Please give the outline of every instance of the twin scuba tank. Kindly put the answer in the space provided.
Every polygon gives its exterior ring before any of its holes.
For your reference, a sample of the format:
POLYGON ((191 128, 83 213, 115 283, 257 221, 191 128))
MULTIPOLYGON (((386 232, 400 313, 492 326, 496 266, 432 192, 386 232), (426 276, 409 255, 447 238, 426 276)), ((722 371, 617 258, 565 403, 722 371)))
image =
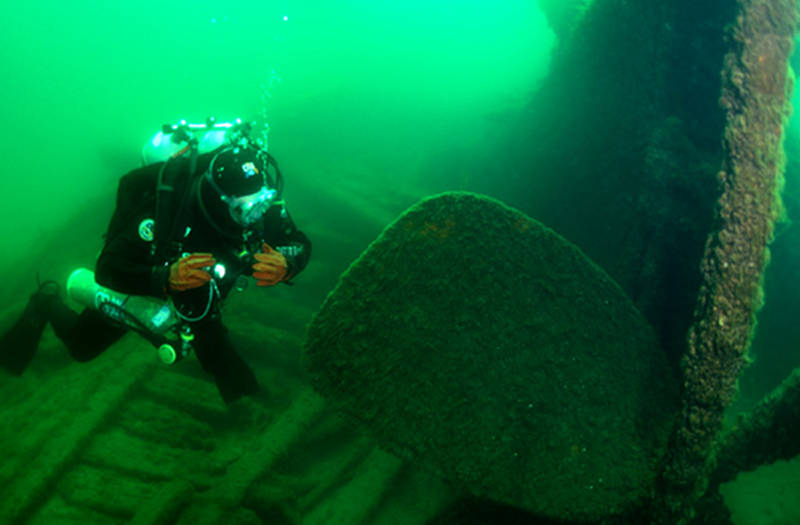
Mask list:
MULTIPOLYGON (((131 295, 118 292, 96 284, 93 271, 80 267, 68 277, 67 292, 71 299, 82 305, 96 310, 112 321, 122 324, 138 332, 157 347, 159 359, 168 365, 187 356, 190 351, 193 337, 190 327, 181 317, 172 302, 145 296, 131 295)), ((201 154, 210 152, 227 143, 231 143, 248 136, 251 130, 250 124, 240 121, 218 123, 211 117, 205 124, 189 124, 183 121, 176 125, 166 125, 143 147, 142 154, 143 165, 166 161, 188 153, 201 154)), ((265 147, 263 140, 258 140, 259 147, 265 147)))
MULTIPOLYGON (((166 124, 144 146, 142 150, 142 164, 147 165, 159 162, 163 162, 186 154, 194 148, 197 154, 202 154, 210 152, 225 144, 232 144, 242 139, 249 140, 253 127, 252 123, 244 122, 240 119, 229 122, 217 122, 214 118, 210 118, 204 123, 196 124, 188 123, 184 120, 175 125, 166 124)), ((266 126, 260 137, 253 141, 259 147, 266 150, 266 126)))

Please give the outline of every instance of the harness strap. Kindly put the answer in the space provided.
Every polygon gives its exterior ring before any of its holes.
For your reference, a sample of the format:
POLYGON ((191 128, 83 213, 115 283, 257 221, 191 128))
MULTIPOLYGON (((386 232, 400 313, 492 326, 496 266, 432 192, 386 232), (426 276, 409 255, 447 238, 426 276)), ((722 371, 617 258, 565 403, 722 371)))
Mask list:
POLYGON ((154 239, 152 247, 153 254, 159 259, 166 262, 174 252, 174 244, 177 240, 176 234, 180 226, 180 218, 186 205, 187 197, 186 185, 191 178, 185 174, 186 158, 171 158, 164 163, 159 172, 156 188, 156 206, 154 222, 154 239))

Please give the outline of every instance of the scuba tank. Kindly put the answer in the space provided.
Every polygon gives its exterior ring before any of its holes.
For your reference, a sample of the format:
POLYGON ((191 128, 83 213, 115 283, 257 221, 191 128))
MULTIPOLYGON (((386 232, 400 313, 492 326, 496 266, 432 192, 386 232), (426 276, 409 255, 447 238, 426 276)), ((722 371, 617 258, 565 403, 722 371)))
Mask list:
POLYGON ((138 332, 157 347, 159 359, 166 364, 171 364, 188 355, 193 337, 188 325, 183 324, 171 302, 144 296, 130 295, 111 290, 96 283, 93 271, 83 268, 79 268, 72 272, 67 281, 67 294, 73 301, 95 310, 111 321, 128 327, 138 332), (172 341, 166 336, 173 335, 172 341))
POLYGON ((142 150, 142 164, 147 165, 158 162, 163 162, 182 155, 188 151, 190 145, 194 144, 197 148, 197 153, 206 153, 212 151, 225 143, 226 132, 233 127, 234 123, 216 123, 213 118, 209 118, 208 122, 204 124, 190 124, 183 120, 178 124, 174 125, 165 124, 144 146, 142 150))
MULTIPOLYGON (((195 155, 208 153, 226 144, 232 144, 244 138, 248 140, 253 130, 254 123, 244 122, 238 118, 231 122, 217 122, 215 118, 209 117, 205 123, 189 123, 185 120, 181 120, 178 124, 166 124, 142 147, 142 165, 144 166, 158 162, 164 162, 172 158, 177 158, 189 152, 195 155)), ((266 126, 258 138, 253 141, 262 149, 267 150, 266 141, 266 126)))

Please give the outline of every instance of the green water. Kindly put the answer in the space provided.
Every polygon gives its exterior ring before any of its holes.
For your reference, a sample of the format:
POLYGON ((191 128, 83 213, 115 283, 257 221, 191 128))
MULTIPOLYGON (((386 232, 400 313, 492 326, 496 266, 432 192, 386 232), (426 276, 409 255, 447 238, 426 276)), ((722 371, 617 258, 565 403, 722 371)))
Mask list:
POLYGON ((451 174, 425 171, 430 157, 452 154, 463 159, 480 151, 498 115, 521 108, 546 70, 553 37, 537 9, 523 0, 490 5, 480 2, 430 4, 426 2, 240 2, 231 7, 222 2, 77 2, 33 1, 6 9, 0 48, 3 75, 0 86, 4 106, 0 200, 0 234, 10 247, 4 266, 56 223, 75 213, 86 199, 112 196, 118 176, 138 165, 141 146, 163 123, 190 120, 268 117, 272 152, 286 168, 287 188, 296 209, 311 196, 291 192, 293 187, 357 185, 367 194, 399 188, 421 195, 423 187, 453 178, 451 174))
MULTIPOLYGON (((548 75, 556 38, 534 1, 398 2, 240 2, 230 7, 222 2, 63 2, 35 1, 6 7, 0 37, 2 124, 0 147, 0 232, 5 246, 0 265, 6 284, 0 292, 2 319, 7 325, 32 289, 36 273, 62 280, 74 266, 91 266, 111 210, 119 176, 139 165, 141 146, 166 122, 243 118, 269 124, 269 145, 284 170, 289 210, 315 243, 315 255, 297 288, 278 291, 264 311, 292 321, 272 325, 253 323, 249 315, 263 306, 251 293, 232 305, 230 323, 251 342, 276 336, 271 329, 287 340, 285 361, 294 363, 305 322, 349 262, 402 210, 429 193, 453 189, 477 190, 519 203, 527 198, 566 225, 591 231, 600 222, 587 204, 619 191, 621 205, 610 210, 632 209, 621 188, 595 195, 593 185, 583 193, 568 176, 544 183, 544 197, 537 196, 539 171, 555 167, 579 181, 639 169, 648 137, 632 133, 615 143, 598 141, 618 121, 636 121, 652 110, 637 101, 607 116, 601 107, 614 96, 592 88, 637 92, 637 82, 648 75, 626 64, 646 64, 654 70, 664 65, 636 58, 647 50, 629 48, 601 65, 620 68, 610 73, 591 69, 550 111, 547 130, 537 128, 542 115, 530 113, 538 86, 548 75), (526 128, 536 129, 535 137, 554 136, 553 157, 538 151, 529 158, 552 160, 543 166, 524 163, 539 144, 530 143, 526 128), (545 202, 561 192, 586 199, 582 206, 570 201, 545 202), (583 121, 574 107, 586 108, 588 119, 583 121), (561 111, 567 116, 563 128, 555 117, 561 111)), ((789 222, 779 227, 765 281, 766 299, 752 351, 755 362, 741 378, 741 397, 732 411, 748 409, 800 363, 797 350, 800 281, 796 275, 800 234, 794 222, 800 214, 800 134, 796 117, 787 129, 787 180, 785 198, 789 222)), ((657 160, 703 149, 711 169, 696 169, 711 178, 719 164, 714 156, 719 141, 695 107, 715 113, 719 61, 705 64, 705 49, 692 55, 675 87, 699 71, 708 73, 708 101, 694 90, 668 92, 678 110, 666 114, 678 125, 660 128, 694 141, 691 148, 667 141, 646 152, 657 160)), ((25 379, 25 394, 36 392, 44 399, 60 388, 60 373, 66 370, 77 386, 84 383, 52 336, 25 379)), ((563 24, 597 5, 600 13, 594 20, 611 41, 632 29, 599 23, 606 7, 625 2, 575 0, 564 10, 559 2, 540 2, 563 24)), ((257 362, 260 375, 276 376, 274 362, 257 362)), ((596 248, 607 240, 597 236, 585 243, 596 248)), ((767 473, 754 484, 784 478, 767 473)), ((676 23, 651 26, 668 34, 676 23)), ((69 394, 83 404, 80 385, 69 394)), ((598 262, 613 273, 612 257, 598 262)), ((740 501, 763 489, 743 490, 740 501)), ((795 90, 793 105, 800 108, 800 91, 795 90)), ((653 54, 669 62, 687 59, 653 54)), ((49 414, 58 414, 62 407, 55 402, 49 414)), ((46 417, 30 423, 46 427, 46 417)), ((27 411, 14 417, 27 421, 27 411)))

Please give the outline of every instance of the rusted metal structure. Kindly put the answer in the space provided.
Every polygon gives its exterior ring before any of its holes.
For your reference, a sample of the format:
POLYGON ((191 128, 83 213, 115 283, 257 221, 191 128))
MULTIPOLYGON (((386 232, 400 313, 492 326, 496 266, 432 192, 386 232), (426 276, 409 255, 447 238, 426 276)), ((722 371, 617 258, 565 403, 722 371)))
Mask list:
POLYGON ((780 211, 780 190, 784 161, 782 141, 789 96, 793 88, 788 63, 797 29, 798 4, 793 0, 739 0, 735 26, 729 37, 730 50, 725 56, 721 102, 728 115, 723 139, 724 161, 718 177, 721 188, 713 230, 708 239, 701 265, 703 279, 697 302, 694 321, 688 335, 688 349, 682 364, 684 375, 681 414, 672 438, 670 453, 662 475, 656 514, 661 523, 679 523, 692 518, 692 505, 705 490, 714 461, 713 446, 722 426, 724 412, 736 394, 739 375, 748 362, 747 353, 755 323, 755 316, 762 302, 761 280, 768 258, 768 245, 772 238, 774 222, 780 211))

